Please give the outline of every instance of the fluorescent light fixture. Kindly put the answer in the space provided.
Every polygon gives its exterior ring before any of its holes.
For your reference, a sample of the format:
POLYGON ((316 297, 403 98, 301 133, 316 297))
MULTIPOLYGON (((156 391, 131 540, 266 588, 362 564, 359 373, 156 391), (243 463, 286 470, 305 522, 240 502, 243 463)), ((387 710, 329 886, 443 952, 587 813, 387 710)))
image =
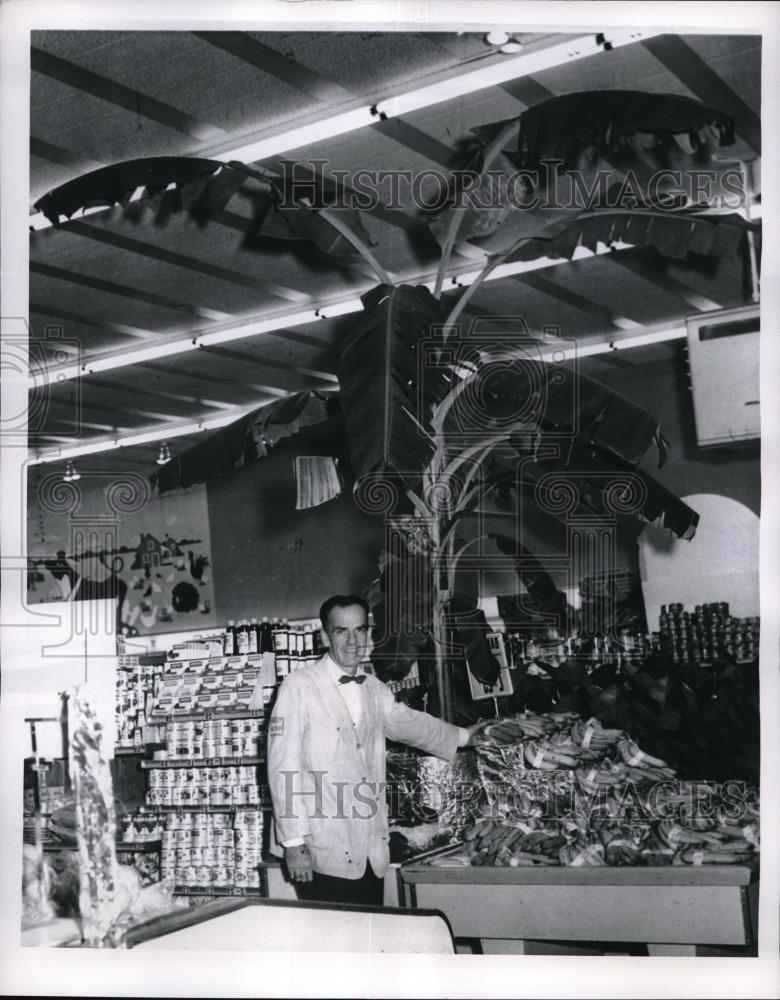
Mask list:
POLYGON ((620 351, 628 350, 634 348, 687 338, 687 331, 686 326, 656 329, 639 335, 626 337, 613 337, 579 345, 574 349, 567 349, 551 346, 549 350, 543 351, 541 356, 544 361, 559 361, 577 359, 620 351))

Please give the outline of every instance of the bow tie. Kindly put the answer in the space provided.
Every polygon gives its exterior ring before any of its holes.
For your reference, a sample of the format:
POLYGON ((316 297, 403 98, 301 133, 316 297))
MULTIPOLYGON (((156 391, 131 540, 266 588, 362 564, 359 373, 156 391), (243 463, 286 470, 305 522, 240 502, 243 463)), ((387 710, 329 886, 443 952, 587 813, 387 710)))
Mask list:
POLYGON ((358 684, 362 684, 366 679, 366 675, 349 675, 343 674, 339 679, 339 684, 345 684, 350 682, 354 682, 358 684))

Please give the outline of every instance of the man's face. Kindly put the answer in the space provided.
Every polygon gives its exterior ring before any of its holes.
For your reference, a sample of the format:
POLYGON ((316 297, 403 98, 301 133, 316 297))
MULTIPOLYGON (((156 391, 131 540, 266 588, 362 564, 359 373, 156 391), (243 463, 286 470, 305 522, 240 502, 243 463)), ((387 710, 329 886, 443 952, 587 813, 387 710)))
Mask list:
POLYGON ((336 607, 331 609, 325 631, 330 647, 330 656, 342 669, 349 673, 354 673, 364 658, 368 643, 368 630, 366 613, 358 604, 345 607, 336 607))

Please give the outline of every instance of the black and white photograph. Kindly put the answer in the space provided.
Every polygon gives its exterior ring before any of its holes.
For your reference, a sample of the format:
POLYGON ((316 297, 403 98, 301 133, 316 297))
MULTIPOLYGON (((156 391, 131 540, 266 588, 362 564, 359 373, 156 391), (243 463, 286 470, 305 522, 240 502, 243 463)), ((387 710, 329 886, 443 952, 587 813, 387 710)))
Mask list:
POLYGON ((2 995, 411 997, 780 996, 778 808, 778 346, 777 173, 778 11, 775 4, 390 3, 344 0, 94 5, 11 0, 0 8, 2 162, 0 751, 2 995))

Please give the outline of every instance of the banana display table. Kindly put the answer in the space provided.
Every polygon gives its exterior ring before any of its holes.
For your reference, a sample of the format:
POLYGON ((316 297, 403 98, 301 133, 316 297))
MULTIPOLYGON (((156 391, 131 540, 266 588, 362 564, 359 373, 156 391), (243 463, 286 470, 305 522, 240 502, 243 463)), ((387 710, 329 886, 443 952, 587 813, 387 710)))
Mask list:
POLYGON ((421 857, 406 862, 398 871, 401 905, 440 910, 448 919, 455 939, 480 939, 483 953, 508 954, 544 952, 555 942, 564 950, 575 942, 585 948, 608 942, 645 945, 650 955, 749 954, 757 940, 758 866, 587 867, 432 867, 421 857))

